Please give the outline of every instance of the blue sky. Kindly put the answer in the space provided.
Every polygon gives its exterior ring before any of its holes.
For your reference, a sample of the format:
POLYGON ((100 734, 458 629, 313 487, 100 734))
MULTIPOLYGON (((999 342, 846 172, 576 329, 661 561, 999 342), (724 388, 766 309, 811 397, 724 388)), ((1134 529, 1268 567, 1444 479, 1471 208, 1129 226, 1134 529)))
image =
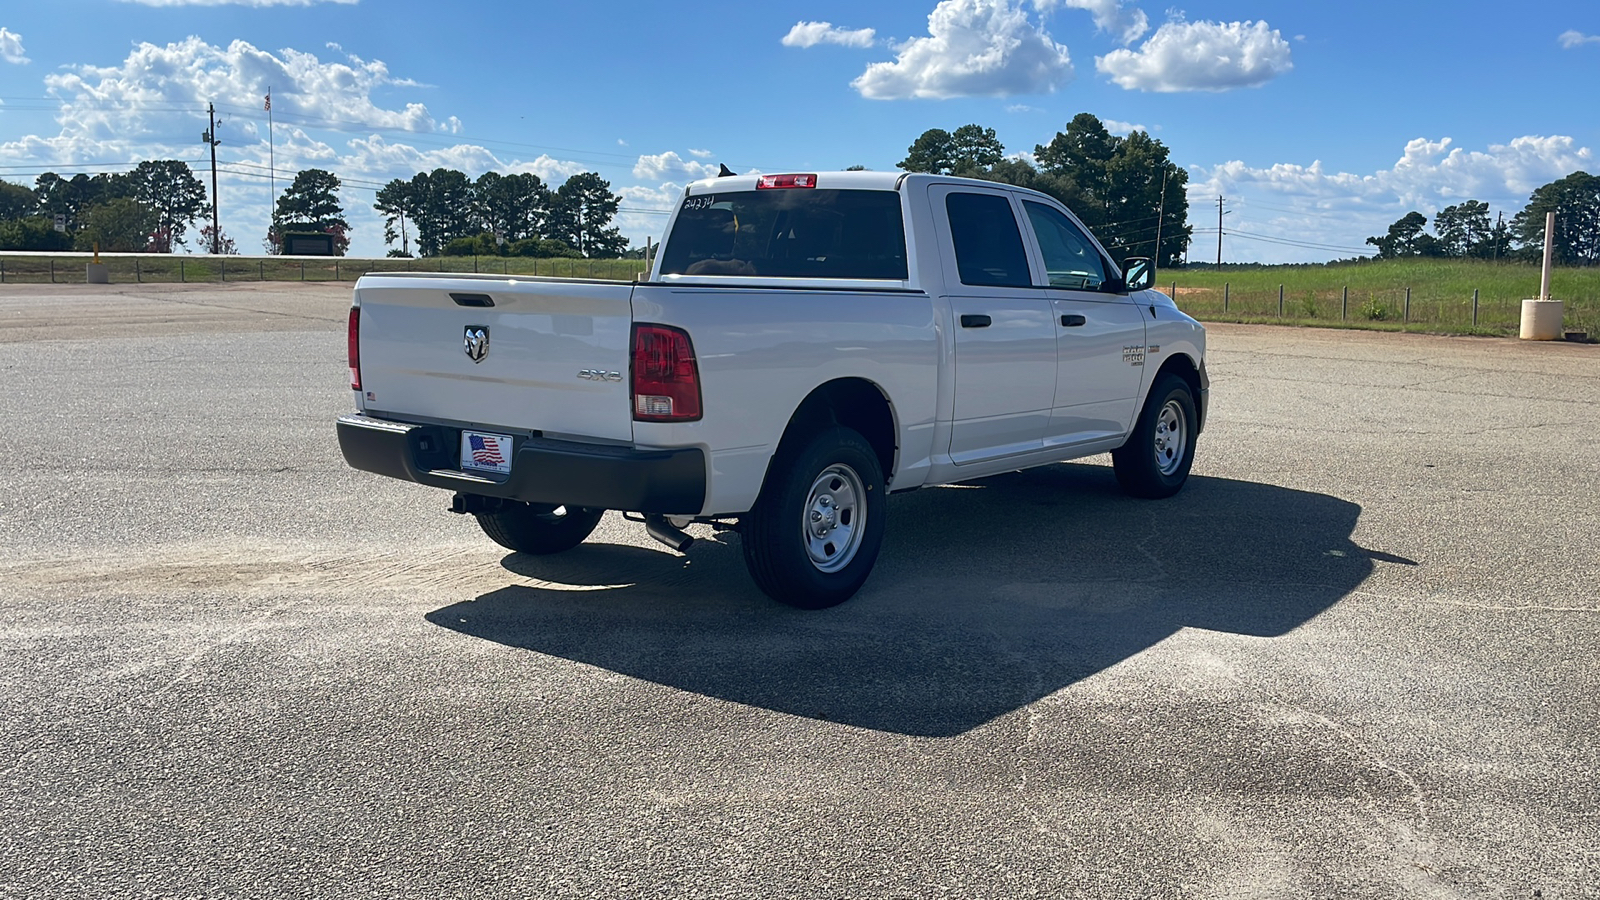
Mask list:
POLYGON ((1144 127, 1189 171, 1193 258, 1215 259, 1216 196, 1227 197, 1226 261, 1318 261, 1363 253, 1364 240, 1413 208, 1428 214, 1470 198, 1512 215, 1537 186, 1579 169, 1600 173, 1600 2, 1531 0, 1514 5, 1462 2, 1200 0, 1175 8, 1134 0, 898 0, 888 3, 619 3, 462 2, 448 5, 395 0, 55 0, 0 8, 0 178, 30 185, 37 173, 124 170, 142 158, 204 159, 205 103, 218 107, 223 227, 249 253, 260 247, 269 210, 267 119, 260 100, 271 86, 278 190, 301 168, 327 168, 344 179, 354 255, 382 254, 382 221, 370 210, 374 187, 425 168, 535 172, 554 184, 576 171, 597 171, 625 198, 619 223, 635 243, 659 232, 681 185, 723 161, 737 171, 814 171, 850 166, 891 169, 923 129, 992 126, 1010 153, 1028 153, 1081 111, 1094 113, 1120 131, 1144 127))

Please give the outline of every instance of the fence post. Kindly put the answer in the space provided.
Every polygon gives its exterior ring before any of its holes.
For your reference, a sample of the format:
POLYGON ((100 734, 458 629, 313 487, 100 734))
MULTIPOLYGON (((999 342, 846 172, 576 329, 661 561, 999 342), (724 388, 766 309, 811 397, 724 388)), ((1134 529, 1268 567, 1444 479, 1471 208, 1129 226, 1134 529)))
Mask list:
POLYGON ((1224 300, 1223 311, 1225 315, 1228 312, 1230 295, 1230 284, 1225 281, 1224 290, 1224 300))
POLYGON ((186 282, 185 262, 180 256, 180 282, 186 282))
POLYGON ((1473 327, 1477 329, 1479 322, 1479 289, 1475 288, 1473 294, 1472 323, 1473 327))
POLYGON ((224 256, 221 260, 220 272, 221 276, 221 281, 226 282, 226 261, 224 256))
POLYGON ((136 279, 136 283, 142 283, 142 272, 140 262, 137 257, 135 257, 136 279))
POLYGON ((1279 318, 1282 318, 1284 314, 1284 286, 1280 284, 1278 303, 1278 314, 1279 318))
POLYGON ((1404 321, 1409 324, 1409 316, 1411 301, 1411 288, 1407 287, 1405 291, 1404 312, 1404 321))
POLYGON ((56 281, 54 260, 52 257, 50 261, 50 266, 51 282, 53 285, 56 281))
POLYGON ((1176 298, 1176 282, 1174 281, 1171 285, 1171 290, 1169 295, 1175 304, 1176 298))
POLYGON ((474 253, 473 260, 474 267, 473 270, 474 274, 477 274, 479 270, 478 267, 478 256, 474 253))
POLYGON ((258 260, 258 280, 264 281, 264 260, 258 260))
POLYGON ((5 284, 5 275, 4 270, 3 259, 0 259, 0 284, 5 284))
POLYGON ((1341 312, 1341 320, 1343 321, 1347 319, 1348 311, 1348 286, 1343 286, 1341 312))

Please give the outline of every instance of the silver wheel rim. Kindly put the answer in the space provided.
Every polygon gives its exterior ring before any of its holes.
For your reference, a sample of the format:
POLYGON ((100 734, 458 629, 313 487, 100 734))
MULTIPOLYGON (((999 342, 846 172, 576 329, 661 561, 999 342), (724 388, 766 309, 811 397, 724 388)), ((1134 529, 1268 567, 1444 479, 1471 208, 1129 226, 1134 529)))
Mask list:
POLYGON ((1153 446, 1157 469, 1164 476, 1173 475, 1181 466, 1187 449, 1187 420, 1182 405, 1176 400, 1168 400, 1157 415, 1153 446))
POLYGON ((809 560, 820 572, 831 573, 841 570, 851 562, 859 548, 864 531, 866 514, 864 485, 859 475, 848 465, 836 464, 825 468, 813 482, 803 509, 802 531, 809 560))

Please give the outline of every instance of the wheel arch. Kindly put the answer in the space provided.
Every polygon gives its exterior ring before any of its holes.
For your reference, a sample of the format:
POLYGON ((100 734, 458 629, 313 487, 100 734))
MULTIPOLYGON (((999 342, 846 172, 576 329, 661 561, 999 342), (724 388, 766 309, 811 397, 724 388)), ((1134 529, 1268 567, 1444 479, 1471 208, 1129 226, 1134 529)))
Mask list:
POLYGON ((1195 404, 1198 420, 1194 433, 1199 434, 1204 428, 1206 415, 1204 398, 1205 388, 1205 380, 1195 362, 1188 354, 1180 353, 1172 356, 1165 360, 1151 380, 1151 386, 1164 374, 1173 374, 1182 379, 1188 384, 1195 404))
MULTIPOLYGON (((772 458, 777 459, 792 449, 805 435, 818 429, 837 425, 850 428, 861 434, 873 449, 878 459, 887 483, 892 482, 898 455, 898 418, 892 403, 881 387, 872 381, 858 377, 845 377, 826 382, 813 389, 797 407, 788 422, 772 458)), ((771 461, 767 468, 770 476, 771 461)))

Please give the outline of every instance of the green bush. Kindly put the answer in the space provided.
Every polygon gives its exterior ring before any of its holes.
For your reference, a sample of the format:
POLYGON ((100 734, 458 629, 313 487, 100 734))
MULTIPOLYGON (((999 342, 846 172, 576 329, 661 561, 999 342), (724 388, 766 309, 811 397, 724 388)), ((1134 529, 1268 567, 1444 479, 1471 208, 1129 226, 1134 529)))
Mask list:
POLYGON ((1359 313, 1363 318, 1373 321, 1382 321, 1391 318, 1393 314, 1392 310, 1386 305, 1374 298, 1370 298, 1359 308, 1359 313))
POLYGON ((556 239, 535 239, 519 240, 509 245, 508 254, 514 256, 544 258, 581 258, 581 254, 564 242, 556 239))
POLYGON ((0 250, 62 251, 72 249, 73 238, 69 233, 55 231, 52 220, 42 217, 29 217, 20 219, 0 221, 0 250))

